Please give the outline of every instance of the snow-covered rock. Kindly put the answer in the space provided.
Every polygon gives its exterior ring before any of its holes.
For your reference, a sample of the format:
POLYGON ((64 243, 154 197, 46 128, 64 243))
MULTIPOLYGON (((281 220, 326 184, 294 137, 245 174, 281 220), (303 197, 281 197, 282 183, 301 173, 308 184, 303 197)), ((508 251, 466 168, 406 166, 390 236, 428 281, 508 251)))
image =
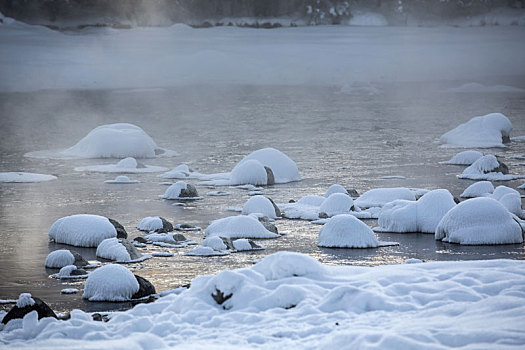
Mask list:
POLYGON ((466 198, 483 197, 489 196, 493 193, 494 189, 494 188, 493 184, 489 181, 480 181, 474 183, 468 187, 464 190, 460 197, 466 198))
POLYGON ((205 238, 203 241, 202 246, 207 247, 209 247, 215 250, 222 251, 224 251, 228 249, 228 247, 224 242, 222 238, 218 236, 210 236, 212 237, 205 238))
POLYGON ((189 168, 186 164, 182 164, 165 173, 158 176, 160 177, 168 179, 184 179, 189 177, 191 172, 189 168))
POLYGON ((342 185, 336 184, 332 184, 327 190, 324 195, 324 197, 328 198, 331 194, 336 193, 341 193, 349 195, 348 191, 342 185))
POLYGON ((360 210, 358 207, 354 206, 354 211, 351 211, 352 205, 348 209, 344 209, 349 205, 352 198, 342 193, 334 193, 332 198, 330 199, 323 196, 309 195, 303 197, 295 203, 278 204, 284 218, 295 219, 312 220, 313 223, 324 224, 327 217, 329 217, 328 213, 322 211, 327 210, 333 215, 344 212, 362 219, 377 218, 379 211, 375 208, 364 210, 360 210), (320 215, 324 217, 319 220, 320 215), (325 205, 321 211, 321 206, 325 205), (346 196, 347 198, 340 196, 346 196))
POLYGON ((439 189, 428 192, 416 201, 398 200, 389 203, 384 206, 381 211, 378 222, 379 227, 373 229, 376 231, 385 232, 398 232, 402 233, 409 232, 415 232, 434 233, 438 224, 445 214, 456 205, 453 197, 448 190, 442 189, 439 189))
POLYGON ((143 158, 154 158, 159 155, 173 155, 174 152, 159 148, 150 136, 142 129, 135 125, 127 123, 117 123, 115 124, 101 125, 92 130, 83 138, 73 146, 61 152, 63 155, 78 158, 124 158, 128 157, 143 158))
MULTIPOLYGON (((250 160, 256 160, 261 164, 271 169, 275 179, 275 183, 284 183, 301 180, 301 178, 296 163, 285 154, 280 151, 273 148, 264 148, 251 153, 245 157, 236 165, 232 171, 232 175, 236 170, 236 168, 241 167, 246 162, 250 160)), ((251 183, 257 185, 257 184, 251 183)))
POLYGON ((93 165, 88 166, 76 167, 74 171, 88 171, 92 172, 115 173, 145 173, 158 172, 167 170, 167 168, 158 166, 145 165, 138 162, 134 157, 128 157, 121 160, 115 164, 93 165))
POLYGON ((477 147, 482 148, 501 147, 505 147, 503 143, 509 140, 512 124, 506 116, 500 113, 493 113, 483 116, 475 117, 465 123, 458 126, 452 130, 444 134, 440 138, 440 143, 462 147, 477 147))
POLYGON ((170 232, 174 230, 173 226, 170 222, 163 218, 158 216, 153 217, 145 217, 137 224, 136 228, 141 231, 152 232, 150 231, 157 232, 170 232))
MULTIPOLYGON (((47 304, 40 299, 32 296, 30 293, 21 293, 14 307, 6 314, 2 316, 2 324, 7 324, 13 320, 20 320, 20 326, 25 327, 27 332, 34 334, 36 325, 40 319, 51 317, 55 319, 57 318, 56 314, 53 311, 47 304), (26 322, 26 316, 29 314, 28 318, 26 322)), ((3 332, 7 332, 8 328, 4 328, 3 332)), ((4 346, 6 342, 0 340, 4 346)), ((12 325, 15 322, 11 322, 8 326, 12 325)))
POLYGON ((118 262, 119 263, 125 263, 138 262, 150 258, 150 256, 141 254, 129 241, 121 239, 114 238, 110 238, 102 241, 98 246, 96 251, 96 255, 101 258, 118 262))
POLYGON ((501 185, 496 187, 491 197, 492 198, 497 200, 511 213, 519 217, 523 217, 523 212, 521 206, 521 195, 517 190, 510 188, 506 186, 501 185))
POLYGON ((358 198, 354 202, 354 204, 361 208, 380 207, 384 206, 385 204, 399 199, 406 200, 415 201, 416 197, 414 191, 407 188, 401 188, 380 188, 372 189, 364 193, 358 198))
POLYGON ((169 187, 161 197, 161 198, 166 199, 189 199, 187 200, 196 199, 203 199, 198 194, 196 189, 194 185, 187 183, 183 181, 178 181, 169 187))
POLYGON ((493 155, 485 155, 477 160, 471 165, 464 170, 458 177, 462 179, 483 180, 500 181, 511 180, 522 177, 519 175, 511 175, 507 174, 508 170, 506 165, 498 161, 498 159, 493 155))
POLYGON ((220 219, 214 221, 205 229, 205 237, 216 236, 231 238, 277 238, 279 235, 268 230, 263 226, 259 220, 251 216, 242 215, 238 216, 233 216, 220 219))
POLYGON ((97 247, 104 239, 117 237, 117 232, 115 228, 108 218, 102 216, 86 214, 79 214, 61 218, 56 221, 51 227, 49 231, 49 238, 57 243, 62 243, 75 246, 88 247, 97 247))
POLYGON ((500 201, 502 197, 508 194, 515 194, 519 196, 521 194, 516 190, 506 186, 500 185, 501 186, 497 186, 494 190, 491 197, 496 200, 500 201))
POLYGON ((232 171, 229 183, 229 185, 241 185, 245 184, 260 185, 268 185, 268 175, 264 165, 257 160, 253 159, 250 159, 236 165, 232 171))
POLYGON ((45 266, 49 268, 61 268, 68 265, 72 265, 75 261, 75 258, 72 253, 68 250, 63 249, 61 250, 56 250, 50 253, 46 258, 45 262, 45 266))
POLYGON ((325 199, 319 208, 319 218, 322 214, 328 216, 326 217, 331 217, 339 214, 343 214, 347 213, 352 210, 354 206, 354 202, 352 198, 348 195, 343 193, 333 193, 325 199))
POLYGON ((54 180, 58 178, 52 175, 35 173, 23 172, 0 172, 0 182, 13 183, 25 183, 42 182, 54 180))
POLYGON ((442 162, 442 164, 461 165, 470 165, 480 158, 483 157, 483 153, 473 150, 469 150, 461 152, 460 152, 453 156, 450 160, 442 162))
POLYGON ((201 256, 205 257, 210 256, 222 256, 230 254, 230 253, 231 252, 227 251, 216 250, 210 247, 201 245, 194 248, 184 252, 184 255, 191 256, 201 256))
POLYGON ((522 243, 523 239, 521 226, 514 220, 512 216, 504 206, 496 200, 491 198, 481 197, 467 200, 457 205, 446 214, 439 223, 436 229, 435 236, 436 240, 441 240, 445 242, 456 243, 468 245, 507 244, 522 243))
POLYGON ((62 267, 57 274, 53 274, 52 277, 59 279, 69 280, 70 279, 83 279, 88 277, 88 273, 83 269, 79 269, 74 265, 69 265, 62 267))
POLYGON ((106 180, 103 182, 110 184, 135 184, 141 182, 137 180, 132 180, 127 176, 123 175, 119 175, 113 180, 106 180))
POLYGON ((382 242, 378 241, 373 231, 364 223, 352 215, 343 214, 332 217, 319 231, 318 246, 332 248, 373 248, 381 246, 396 245, 399 243, 391 242, 382 242))
POLYGON ((259 213, 264 215, 271 219, 275 219, 281 216, 280 210, 275 205, 270 199, 264 196, 260 195, 256 195, 248 199, 244 205, 243 204, 242 213, 244 215, 255 213, 259 213))
POLYGON ((132 299, 133 295, 139 291, 139 284, 133 273, 122 265, 114 264, 108 264, 93 271, 89 276, 86 281, 84 289, 83 298, 92 301, 127 301, 132 299))

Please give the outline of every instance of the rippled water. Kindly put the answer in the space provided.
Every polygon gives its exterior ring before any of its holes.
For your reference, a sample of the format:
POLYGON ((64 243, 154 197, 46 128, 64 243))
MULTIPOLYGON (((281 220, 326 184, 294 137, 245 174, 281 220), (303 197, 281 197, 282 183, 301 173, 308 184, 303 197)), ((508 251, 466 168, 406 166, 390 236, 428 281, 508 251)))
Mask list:
MULTIPOLYGON (((175 223, 185 223, 206 227, 211 220, 234 214, 225 210, 232 206, 241 206, 249 198, 246 190, 228 189, 232 195, 224 197, 205 196, 211 189, 199 186, 198 191, 206 198, 181 208, 157 197, 165 190, 156 174, 129 175, 142 182, 135 185, 107 185, 102 181, 114 178, 114 174, 82 173, 72 170, 76 166, 117 162, 113 160, 48 160, 25 158, 23 153, 36 150, 69 147, 97 125, 118 122, 127 122, 139 125, 155 139, 159 146, 179 151, 178 157, 146 160, 146 164, 170 167, 186 162, 193 170, 205 173, 228 171, 245 155, 259 148, 274 147, 286 153, 297 163, 304 180, 300 182, 269 187, 264 193, 280 204, 310 194, 323 194, 330 184, 339 183, 361 193, 371 188, 400 186, 430 188, 448 188, 456 197, 472 182, 455 178, 463 168, 437 164, 453 156, 459 150, 439 148, 438 136, 474 116, 496 111, 505 113, 514 124, 513 135, 525 135, 525 93, 455 94, 444 92, 447 88, 459 86, 466 82, 429 82, 357 86, 350 93, 342 93, 336 87, 216 87, 198 86, 181 88, 144 90, 41 92, 0 94, 0 171, 27 171, 54 174, 60 178, 56 181, 36 184, 0 184, 0 299, 14 299, 22 292, 30 292, 49 302, 54 309, 62 311, 78 307, 88 311, 127 308, 129 304, 88 303, 81 300, 81 295, 60 295, 60 289, 71 287, 82 288, 84 282, 61 282, 48 277, 53 271, 44 269, 44 260, 48 253, 63 246, 48 242, 47 232, 54 221, 63 216, 80 213, 101 214, 115 219, 125 226, 131 239, 142 234, 133 227, 145 216, 160 215, 175 223), (392 175, 403 175, 406 179, 381 179, 392 175)), ((427 260, 453 260, 502 258, 525 259, 524 245, 473 247, 440 243, 428 234, 377 234, 381 240, 400 242, 400 246, 361 250, 318 248, 316 244, 319 226, 297 220, 278 220, 277 227, 288 234, 278 239, 262 241, 267 250, 212 258, 189 257, 178 254, 185 249, 170 249, 148 246, 148 251, 170 251, 175 253, 174 257, 153 259, 127 266, 152 282, 161 291, 188 283, 197 275, 213 273, 223 269, 249 266, 254 261, 278 250, 291 250, 309 254, 328 264, 378 265, 400 263, 411 257, 427 260)), ((502 155, 513 173, 525 173, 525 168, 511 156, 525 154, 525 143, 511 143, 507 150, 489 150, 502 155)), ((525 77, 499 77, 496 82, 487 78, 486 83, 525 87, 525 77)), ((95 260, 95 249, 75 249, 91 260, 95 260)), ((201 242, 202 232, 187 234, 190 238, 201 242)), ((515 188, 524 181, 511 181, 504 184, 515 188)))

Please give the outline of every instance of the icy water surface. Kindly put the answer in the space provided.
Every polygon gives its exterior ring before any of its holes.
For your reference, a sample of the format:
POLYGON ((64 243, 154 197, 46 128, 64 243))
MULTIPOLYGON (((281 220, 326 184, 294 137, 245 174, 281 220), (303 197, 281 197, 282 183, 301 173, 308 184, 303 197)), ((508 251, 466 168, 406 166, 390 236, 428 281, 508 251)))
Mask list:
MULTIPOLYGON (((193 170, 205 173, 229 171, 245 155, 263 147, 274 147, 289 155, 298 165, 304 181, 268 187, 264 193, 280 204, 310 194, 322 195, 331 184, 338 183, 362 193, 370 188, 399 186, 449 189, 456 197, 472 182, 455 178, 464 168, 437 164, 461 150, 440 148, 436 139, 443 133, 475 116, 495 112, 505 113, 514 124, 513 136, 525 135, 525 93, 448 93, 445 89, 461 86, 465 81, 442 82, 356 85, 344 94, 337 87, 216 87, 198 86, 168 89, 15 93, 0 93, 0 171, 28 171, 58 175, 58 181, 32 184, 0 184, 0 299, 14 299, 22 292, 30 292, 49 302, 54 309, 61 311, 78 308, 90 311, 128 308, 129 304, 88 303, 80 300, 84 282, 61 282, 48 277, 53 271, 44 269, 44 261, 49 252, 65 246, 48 243, 47 232, 54 221, 63 216, 81 213, 101 214, 115 219, 125 226, 131 239, 142 234, 134 228, 143 217, 160 215, 175 223, 187 223, 205 228, 211 220, 235 214, 227 211, 227 207, 240 207, 249 197, 248 192, 240 189, 218 188, 232 193, 227 197, 212 197, 205 194, 215 189, 197 187, 204 200, 187 203, 186 207, 172 206, 173 202, 159 199, 166 188, 156 174, 130 174, 129 178, 141 180, 137 185, 108 185, 103 180, 115 178, 115 174, 85 173, 72 170, 77 166, 112 163, 117 160, 50 160, 26 158, 23 153, 37 150, 69 147, 98 125, 119 122, 136 123, 153 137, 159 146, 178 151, 178 157, 143 160, 145 164, 173 167, 186 162, 193 170), (72 287, 80 288, 78 295, 61 295, 59 290, 72 287), (405 179, 383 179, 397 174, 405 179)), ((189 283, 197 275, 215 273, 223 269, 249 266, 252 262, 280 249, 306 253, 328 264, 376 265, 401 263, 408 258, 418 258, 426 261, 509 258, 525 259, 524 245, 473 247, 440 243, 430 234, 377 234, 381 240, 400 242, 400 246, 374 249, 323 249, 316 246, 319 226, 296 220, 278 220, 278 231, 288 233, 280 238, 260 242, 268 248, 263 251, 208 258, 179 255, 186 249, 170 249, 148 246, 147 252, 168 251, 175 253, 173 257, 152 259, 142 263, 126 266, 149 280, 161 291, 189 283)), ((512 142, 507 149, 486 150, 503 156, 512 173, 525 173, 525 167, 512 156, 525 154, 525 143, 512 142)), ((479 80, 487 85, 504 84, 525 88, 524 76, 479 80)), ((78 250, 88 259, 95 260, 95 249, 70 248, 78 250)), ((186 235, 198 242, 202 241, 202 231, 186 235)), ((524 181, 510 181, 503 184, 515 188, 524 181)))

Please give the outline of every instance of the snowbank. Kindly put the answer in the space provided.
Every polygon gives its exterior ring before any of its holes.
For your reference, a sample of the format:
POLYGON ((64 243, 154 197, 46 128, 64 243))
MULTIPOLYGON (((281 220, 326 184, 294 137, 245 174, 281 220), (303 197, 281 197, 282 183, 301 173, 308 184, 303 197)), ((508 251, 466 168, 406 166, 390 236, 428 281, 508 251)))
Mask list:
POLYGON ((443 189, 439 189, 428 192, 417 201, 397 200, 384 205, 381 211, 378 222, 379 227, 373 229, 374 231, 385 232, 398 232, 402 233, 409 232, 415 232, 434 233, 438 224, 445 214, 456 205, 453 197, 448 190, 443 189))
POLYGON ((236 169, 241 166, 246 162, 250 160, 255 160, 264 166, 270 168, 273 173, 275 179, 275 183, 284 183, 301 180, 301 178, 296 163, 285 154, 280 151, 273 148, 265 148, 253 152, 248 155, 236 165, 232 171, 232 174, 235 173, 236 169))
POLYGON ((506 116, 500 113, 493 113, 483 116, 475 117, 467 122, 444 134, 440 138, 440 143, 462 147, 477 147, 481 148, 502 147, 506 147, 503 143, 505 139, 509 139, 512 128, 512 124, 506 116))
POLYGON ((106 180, 103 182, 110 184, 135 184, 141 182, 137 180, 132 180, 127 176, 123 175, 119 175, 121 176, 117 176, 114 180, 106 180))
POLYGON ((43 182, 47 181, 56 180, 58 177, 51 175, 34 173, 22 172, 0 172, 0 182, 13 183, 24 183, 43 182))
POLYGON ((74 264, 75 258, 70 251, 65 249, 57 250, 50 253, 46 258, 45 262, 45 266, 49 268, 61 268, 65 266, 74 264))
POLYGON ((447 161, 441 162, 442 164, 461 165, 470 165, 480 158, 483 157, 483 153, 476 151, 472 150, 469 150, 458 153, 449 160, 447 161))
POLYGON ((115 264, 108 264, 93 271, 89 276, 86 281, 84 289, 83 298, 92 301, 125 301, 130 300, 135 293, 139 291, 139 283, 131 271, 121 265, 115 264))
POLYGON ((121 160, 115 164, 95 165, 79 167, 75 167, 75 171, 87 171, 109 173, 142 173, 159 172, 167 170, 167 168, 158 166, 144 165, 137 162, 135 158, 131 157, 128 157, 121 160))
POLYGON ((358 198, 354 202, 359 208, 381 207, 388 203, 399 199, 415 201, 416 197, 414 191, 407 188, 376 188, 368 191, 364 193, 358 198))
POLYGON ((523 241, 521 226, 516 222, 504 206, 496 200, 491 198, 480 197, 467 200, 459 204, 448 212, 439 223, 436 229, 435 236, 436 240, 441 240, 445 242, 456 243, 468 245, 498 244, 505 244, 522 243, 523 241))
POLYGON ((246 215, 254 213, 259 213, 264 215, 271 219, 275 219, 281 215, 277 215, 276 209, 273 203, 267 197, 260 195, 256 195, 247 200, 242 209, 242 214, 246 215))
POLYGON ((216 236, 231 238, 275 238, 280 237, 279 235, 269 231, 255 218, 251 216, 241 215, 237 216, 227 217, 213 221, 205 230, 205 237, 216 236))
POLYGON ((49 231, 49 238, 57 243, 62 243, 75 246, 90 247, 97 247, 104 239, 116 237, 117 233, 115 228, 106 217, 96 215, 84 214, 79 214, 61 218, 56 221, 51 227, 49 231))
POLYGON ((483 197, 489 196, 493 193, 494 189, 494 188, 493 184, 489 181, 480 181, 474 183, 468 187, 464 190, 460 197, 466 198, 483 197))
POLYGON ((394 245, 398 245, 398 243, 392 242, 379 242, 375 236, 374 232, 368 226, 352 215, 343 214, 335 216, 329 220, 319 231, 318 246, 332 248, 373 248, 381 246, 394 245))
POLYGON ((10 322, 0 334, 0 343, 9 349, 38 348, 70 349, 75 348, 259 348, 366 349, 447 349, 454 348, 477 349, 522 349, 525 345, 521 324, 525 310, 525 262, 517 260, 499 260, 436 262, 368 267, 322 265, 310 256, 296 253, 280 252, 266 257, 254 266, 195 278, 187 290, 167 295, 152 303, 138 305, 128 311, 111 314, 109 322, 95 322, 89 313, 73 309, 70 320, 60 321, 50 318, 39 320, 31 313, 21 322, 10 322), (484 327, 490 319, 490 329, 484 327))
POLYGON ((498 181, 513 180, 524 176, 519 175, 514 175, 506 174, 502 173, 502 167, 500 163, 494 155, 484 155, 484 156, 475 161, 475 162, 464 170, 457 178, 463 179, 482 180, 498 181))

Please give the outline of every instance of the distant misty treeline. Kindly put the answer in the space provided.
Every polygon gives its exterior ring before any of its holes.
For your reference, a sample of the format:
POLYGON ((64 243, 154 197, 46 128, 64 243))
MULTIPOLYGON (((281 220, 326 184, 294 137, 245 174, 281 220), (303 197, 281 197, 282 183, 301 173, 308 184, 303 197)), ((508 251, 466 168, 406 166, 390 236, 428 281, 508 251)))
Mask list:
POLYGON ((525 0, 314 0, 0 0, 0 12, 7 16, 32 23, 64 25, 72 24, 101 25, 167 25, 181 22, 196 26, 213 25, 228 25, 228 19, 237 18, 259 18, 267 20, 274 18, 290 18, 292 26, 295 22, 299 25, 328 24, 338 24, 347 22, 356 11, 371 11, 382 15, 392 24, 401 26, 408 16, 421 19, 446 19, 483 14, 493 9, 502 7, 513 8, 525 8, 525 0), (220 22, 223 18, 225 23, 220 22))

